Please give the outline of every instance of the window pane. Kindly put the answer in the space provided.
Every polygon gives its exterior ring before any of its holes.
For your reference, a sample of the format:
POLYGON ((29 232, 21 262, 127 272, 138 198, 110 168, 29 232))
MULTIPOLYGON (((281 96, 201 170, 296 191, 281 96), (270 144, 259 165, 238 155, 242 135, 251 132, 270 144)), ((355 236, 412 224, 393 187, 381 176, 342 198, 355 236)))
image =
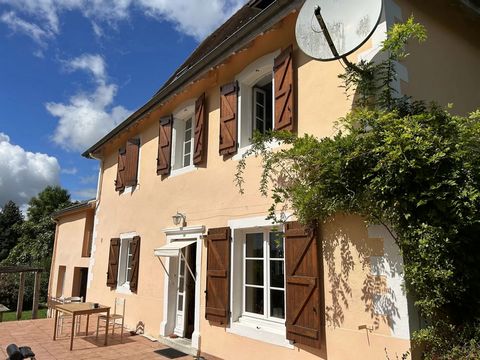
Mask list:
POLYGON ((263 288, 259 288, 245 287, 245 311, 258 314, 264 314, 264 309, 263 288))
POLYGON ((191 140, 192 132, 191 134, 191 129, 187 129, 189 130, 186 130, 185 135, 185 141, 187 141, 191 140))
POLYGON ((263 233, 256 233, 252 234, 247 234, 246 237, 246 257, 257 257, 262 258, 263 256, 263 233))
POLYGON ((257 118, 265 119, 264 118, 264 107, 261 105, 257 104, 256 107, 256 114, 257 118))
POLYGON ((178 310, 181 311, 183 310, 183 295, 179 295, 178 298, 178 310))
POLYGON ((184 291, 184 278, 183 276, 179 278, 179 291, 182 292, 184 291))
POLYGON ((190 165, 190 154, 186 154, 188 155, 184 156, 184 160, 183 165, 185 167, 190 165))
POLYGON ((284 261, 275 260, 271 260, 270 263, 270 286, 273 287, 284 288, 284 261))
POLYGON ((253 285, 263 285, 264 281, 263 280, 263 264, 264 264, 263 260, 246 260, 246 284, 253 285))
POLYGON ((126 281, 130 281, 131 279, 131 275, 132 271, 131 268, 128 268, 127 271, 127 276, 126 281))
POLYGON ((256 102, 260 104, 265 104, 265 98, 264 94, 260 91, 256 91, 255 94, 256 92, 256 102))
POLYGON ((284 243, 283 234, 280 232, 270 232, 269 234, 270 254, 270 258, 284 258, 284 243))
POLYGON ((183 277, 185 270, 185 266, 184 261, 181 261, 180 268, 180 275, 182 275, 183 277))
POLYGON ((257 119, 256 122, 256 130, 263 134, 264 132, 264 125, 263 121, 257 119))
POLYGON ((185 147, 184 152, 185 154, 189 154, 191 151, 191 141, 189 141, 185 143, 185 147))
POLYGON ((283 319, 285 318, 284 294, 284 291, 280 290, 270 290, 270 297, 271 305, 270 316, 283 319))

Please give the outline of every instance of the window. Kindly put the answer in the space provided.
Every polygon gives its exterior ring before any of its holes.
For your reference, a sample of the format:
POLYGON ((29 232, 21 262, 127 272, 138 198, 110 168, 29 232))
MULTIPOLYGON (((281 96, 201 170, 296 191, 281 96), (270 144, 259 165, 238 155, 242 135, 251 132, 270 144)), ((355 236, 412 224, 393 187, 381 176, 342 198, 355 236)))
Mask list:
POLYGON ((120 259, 118 279, 118 286, 123 286, 129 288, 129 282, 131 278, 132 266, 133 253, 132 244, 132 238, 128 239, 122 239, 121 244, 120 255, 120 259))
POLYGON ((243 315, 259 317, 274 320, 281 320, 285 318, 285 286, 284 263, 284 241, 281 233, 269 231, 262 231, 264 232, 245 233, 243 263, 244 273, 243 296, 243 315))
POLYGON ((177 170, 193 166, 193 157, 194 133, 193 129, 194 117, 194 106, 193 102, 189 102, 188 104, 181 107, 181 110, 174 113, 173 130, 173 139, 172 170, 177 170))
POLYGON ((248 66, 237 76, 239 87, 238 105, 239 113, 238 136, 240 150, 250 145, 252 136, 255 130, 264 133, 273 129, 273 71, 274 59, 278 52, 264 56, 248 66))

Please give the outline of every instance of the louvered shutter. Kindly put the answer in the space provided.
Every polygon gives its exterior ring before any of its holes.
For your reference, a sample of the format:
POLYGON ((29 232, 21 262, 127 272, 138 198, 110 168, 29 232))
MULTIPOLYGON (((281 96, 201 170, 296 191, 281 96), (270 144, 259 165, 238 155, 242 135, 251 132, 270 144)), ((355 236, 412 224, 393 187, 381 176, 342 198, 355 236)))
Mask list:
POLYGON ((136 236, 132 239, 131 244, 131 251, 132 255, 131 266, 131 278, 129 279, 130 289, 133 292, 137 292, 138 280, 139 268, 140 246, 140 236, 136 236))
POLYGON ((121 148, 118 152, 118 153, 117 176, 115 182, 115 190, 118 191, 123 191, 125 188, 125 172, 126 154, 126 150, 125 148, 121 148))
POLYGON ((198 165, 205 161, 206 156, 207 144, 207 122, 205 104, 205 94, 203 94, 196 100, 195 107, 195 125, 194 148, 194 152, 193 161, 194 165, 198 165))
POLYGON ((223 326, 227 325, 230 314, 229 307, 229 295, 230 251, 231 231, 229 227, 223 228, 216 228, 208 230, 207 243, 208 244, 207 261, 206 304, 205 315, 207 320, 214 322, 223 326))
POLYGON ((322 342, 322 318, 323 310, 321 302, 321 294, 322 274, 320 245, 317 240, 316 231, 309 230, 297 222, 290 222, 285 224, 285 253, 286 275, 286 321, 287 339, 305 345, 316 348, 321 348, 322 342))
POLYGON ((125 173, 125 186, 133 186, 137 185, 138 163, 139 157, 139 153, 140 139, 128 139, 126 148, 125 173))
POLYGON ((275 130, 282 130, 295 131, 296 127, 295 119, 294 80, 293 74, 292 45, 290 47, 284 50, 274 61, 274 86, 275 108, 275 130))
POLYGON ((110 245, 108 265, 107 276, 107 286, 114 288, 117 286, 118 268, 119 264, 119 260, 120 238, 112 238, 110 241, 110 245))
POLYGON ((157 163, 157 175, 167 175, 170 173, 171 165, 172 138, 173 116, 171 115, 160 119, 159 134, 159 141, 157 163))
POLYGON ((220 92, 221 96, 220 103, 220 130, 219 149, 220 155, 227 155, 234 154, 237 150, 237 124, 238 120, 237 101, 238 84, 234 81, 233 83, 227 84, 221 87, 220 92))

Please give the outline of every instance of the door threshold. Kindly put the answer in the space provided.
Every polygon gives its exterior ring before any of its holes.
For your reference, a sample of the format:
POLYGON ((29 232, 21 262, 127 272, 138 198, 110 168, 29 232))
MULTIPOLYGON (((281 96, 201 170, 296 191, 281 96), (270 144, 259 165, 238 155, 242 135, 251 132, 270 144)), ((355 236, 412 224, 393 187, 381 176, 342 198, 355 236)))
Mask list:
POLYGON ((180 351, 189 355, 196 356, 198 355, 198 350, 193 347, 192 348, 192 343, 191 339, 183 338, 179 337, 177 338, 173 338, 161 336, 158 339, 159 342, 176 350, 180 351))

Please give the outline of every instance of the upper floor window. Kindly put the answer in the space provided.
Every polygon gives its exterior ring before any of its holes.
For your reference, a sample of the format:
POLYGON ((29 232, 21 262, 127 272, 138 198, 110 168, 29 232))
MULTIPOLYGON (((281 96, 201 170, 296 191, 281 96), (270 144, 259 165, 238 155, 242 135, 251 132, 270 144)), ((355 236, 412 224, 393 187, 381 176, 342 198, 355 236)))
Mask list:
POLYGON ((118 156, 117 175, 115 182, 115 190, 123 193, 126 189, 130 189, 138 184, 138 175, 140 144, 140 139, 136 138, 128 140, 125 147, 120 148, 118 152, 118 156))
POLYGON ((194 135, 193 127, 194 123, 194 105, 192 101, 186 105, 180 108, 182 109, 173 114, 173 132, 172 136, 173 138, 172 165, 172 170, 176 170, 188 167, 193 165, 194 135))

